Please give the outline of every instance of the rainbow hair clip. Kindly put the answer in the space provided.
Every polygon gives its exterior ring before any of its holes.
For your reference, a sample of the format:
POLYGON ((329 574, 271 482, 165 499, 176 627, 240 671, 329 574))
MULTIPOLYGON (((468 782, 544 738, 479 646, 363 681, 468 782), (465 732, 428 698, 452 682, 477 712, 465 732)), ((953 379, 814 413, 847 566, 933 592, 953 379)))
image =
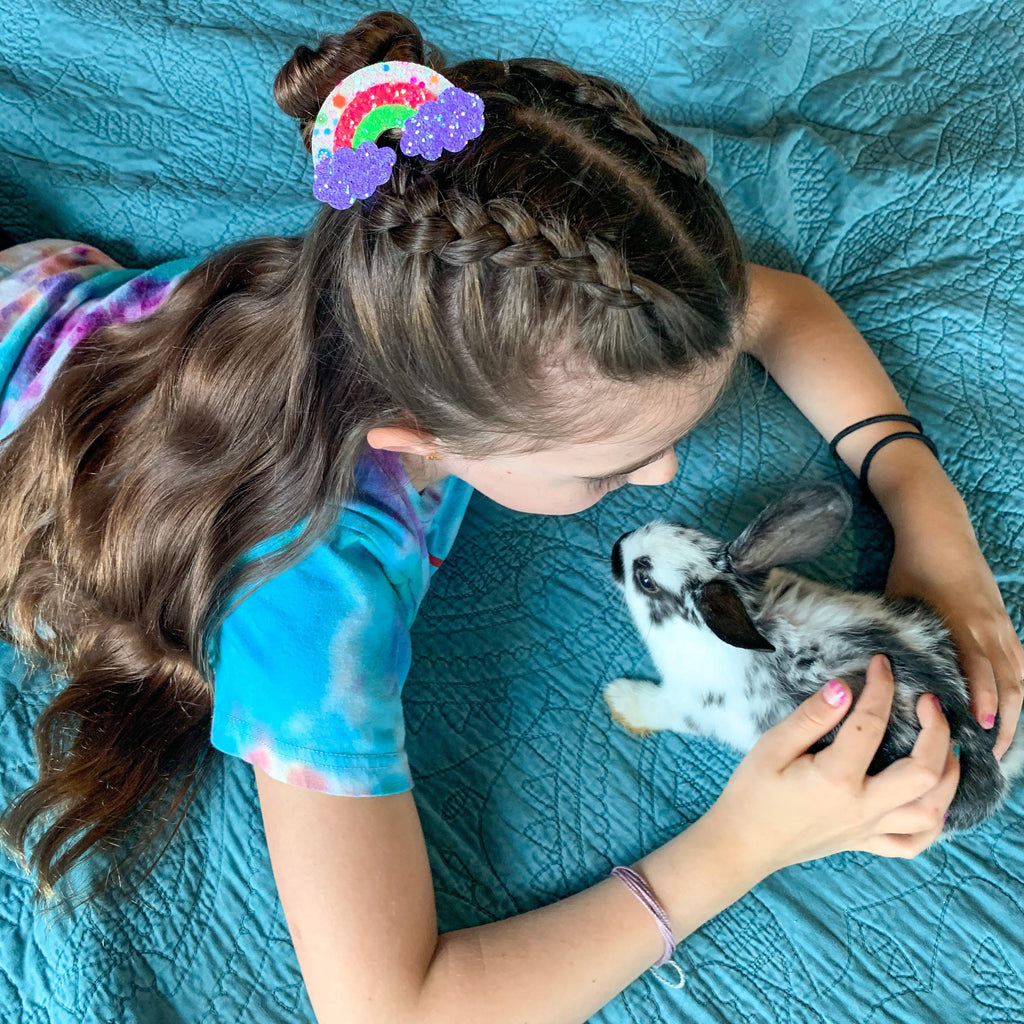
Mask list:
POLYGON ((347 76, 332 90, 318 111, 311 140, 314 163, 314 196, 337 209, 347 209, 358 199, 366 199, 391 176, 397 153, 389 147, 374 144, 383 131, 402 126, 400 148, 407 157, 419 155, 429 160, 440 158, 442 151, 458 152, 483 131, 483 101, 478 95, 461 90, 431 68, 411 62, 389 61, 367 66, 347 76))

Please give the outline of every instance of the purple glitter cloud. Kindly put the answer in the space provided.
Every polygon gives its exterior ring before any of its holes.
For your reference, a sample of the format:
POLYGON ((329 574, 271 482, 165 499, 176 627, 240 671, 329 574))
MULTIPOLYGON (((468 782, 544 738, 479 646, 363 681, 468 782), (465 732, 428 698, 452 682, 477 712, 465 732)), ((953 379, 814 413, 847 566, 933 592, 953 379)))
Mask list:
POLYGON ((420 155, 430 160, 439 158, 444 148, 454 153, 465 147, 469 140, 480 135, 483 130, 483 102, 480 97, 453 86, 441 93, 437 100, 427 101, 420 105, 415 114, 406 121, 400 143, 401 151, 408 156, 420 155))
POLYGON ((368 198, 378 187, 390 178, 396 158, 396 152, 388 147, 379 147, 370 141, 363 141, 356 150, 345 147, 323 157, 315 164, 313 192, 317 199, 341 210, 349 208, 356 200, 368 198))

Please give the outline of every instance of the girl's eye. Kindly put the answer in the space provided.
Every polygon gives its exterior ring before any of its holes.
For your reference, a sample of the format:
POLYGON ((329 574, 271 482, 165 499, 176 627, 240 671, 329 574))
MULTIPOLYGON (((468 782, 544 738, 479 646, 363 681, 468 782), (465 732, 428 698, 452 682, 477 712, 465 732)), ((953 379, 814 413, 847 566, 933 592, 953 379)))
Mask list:
POLYGON ((591 490, 598 491, 603 491, 620 487, 628 482, 628 475, 622 474, 603 478, 594 478, 587 481, 588 486, 591 490))
MULTIPOLYGON (((592 478, 586 481, 588 486, 592 491, 603 491, 617 488, 627 484, 632 473, 600 478, 592 478)), ((646 465, 651 465, 658 462, 675 449, 675 444, 662 451, 646 465)))
POLYGON ((651 576, 645 570, 638 570, 635 574, 635 578, 639 587, 646 592, 652 594, 658 591, 658 586, 651 576))

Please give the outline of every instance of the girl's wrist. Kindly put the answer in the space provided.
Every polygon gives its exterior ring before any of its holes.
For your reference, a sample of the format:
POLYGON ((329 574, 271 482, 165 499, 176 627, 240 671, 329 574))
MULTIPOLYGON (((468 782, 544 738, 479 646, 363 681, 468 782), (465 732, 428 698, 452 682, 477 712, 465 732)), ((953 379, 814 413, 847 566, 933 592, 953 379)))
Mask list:
POLYGON ((746 830, 730 822, 713 808, 683 832, 637 862, 635 867, 645 878, 671 920, 678 941, 741 897, 771 873, 762 856, 746 844, 746 830))
POLYGON ((922 443, 909 438, 894 441, 878 452, 872 461, 868 478, 868 486, 886 515, 895 532, 919 524, 922 518, 934 523, 940 520, 973 530, 963 499, 931 451, 922 443))

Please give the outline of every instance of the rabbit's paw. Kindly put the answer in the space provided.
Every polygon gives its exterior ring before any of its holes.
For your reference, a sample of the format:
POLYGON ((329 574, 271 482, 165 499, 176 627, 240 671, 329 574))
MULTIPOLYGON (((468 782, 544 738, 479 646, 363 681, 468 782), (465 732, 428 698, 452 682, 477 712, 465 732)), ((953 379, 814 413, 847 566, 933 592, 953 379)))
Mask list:
POLYGON ((619 678, 606 685, 603 694, 613 719, 628 732, 636 736, 643 737, 664 728, 664 714, 660 707, 661 699, 661 688, 656 684, 648 681, 619 678))

